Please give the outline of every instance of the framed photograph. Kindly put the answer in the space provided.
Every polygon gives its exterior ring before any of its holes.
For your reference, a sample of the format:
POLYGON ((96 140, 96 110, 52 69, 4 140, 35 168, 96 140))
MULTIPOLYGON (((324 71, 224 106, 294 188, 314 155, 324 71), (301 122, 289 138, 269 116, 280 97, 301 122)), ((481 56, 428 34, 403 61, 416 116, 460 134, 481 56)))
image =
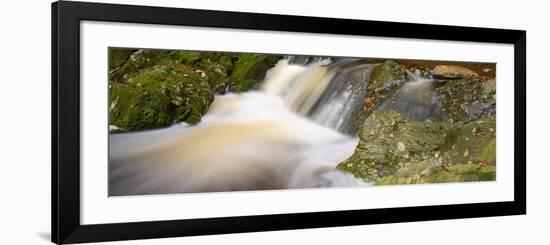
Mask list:
POLYGON ((526 64, 526 31, 391 22, 279 15, 62 1, 52 3, 52 241, 59 244, 357 225, 526 214, 525 100, 526 64))

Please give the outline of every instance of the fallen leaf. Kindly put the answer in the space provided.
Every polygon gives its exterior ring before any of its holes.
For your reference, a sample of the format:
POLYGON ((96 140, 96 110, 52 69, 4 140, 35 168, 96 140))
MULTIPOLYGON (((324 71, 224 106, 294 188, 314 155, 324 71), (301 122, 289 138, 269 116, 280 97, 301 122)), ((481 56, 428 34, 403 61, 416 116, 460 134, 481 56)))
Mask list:
POLYGON ((464 157, 467 157, 469 155, 469 151, 470 150, 466 149, 463 154, 464 157))

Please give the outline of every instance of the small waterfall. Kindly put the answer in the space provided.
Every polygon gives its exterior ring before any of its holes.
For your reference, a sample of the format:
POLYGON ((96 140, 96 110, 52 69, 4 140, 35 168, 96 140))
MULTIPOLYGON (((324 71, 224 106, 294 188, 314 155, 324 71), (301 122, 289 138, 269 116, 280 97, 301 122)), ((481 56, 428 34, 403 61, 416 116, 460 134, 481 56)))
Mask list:
POLYGON ((362 109, 367 88, 367 82, 374 65, 370 64, 355 64, 350 66, 340 65, 335 68, 335 73, 329 87, 325 91, 324 95, 319 100, 316 107, 310 112, 310 118, 314 121, 322 125, 339 131, 349 135, 356 135, 357 129, 355 122, 361 114, 362 109))
POLYGON ((365 185, 365 183, 336 169, 336 165, 351 155, 359 139, 343 135, 331 129, 319 125, 289 110, 280 97, 252 91, 241 94, 217 95, 207 114, 198 125, 192 126, 177 124, 169 128, 131 133, 111 134, 109 148, 109 192, 111 196, 128 195, 197 192, 257 190, 365 185))
POLYGON ((322 60, 306 66, 302 66, 294 64, 290 64, 289 60, 285 59, 278 62, 274 68, 266 75, 266 79, 263 91, 272 95, 282 96, 287 107, 301 115, 307 115, 323 93, 334 75, 325 65, 329 64, 330 60, 322 60))
POLYGON ((350 122, 356 121, 354 117, 359 115, 362 106, 367 84, 373 65, 360 60, 352 60, 333 62, 328 59, 320 59, 305 65, 300 65, 293 62, 293 57, 279 61, 267 74, 264 82, 263 91, 268 94, 282 97, 287 107, 298 114, 309 118, 319 124, 353 136, 356 132, 356 128, 350 126, 350 122))
POLYGON ((270 69, 266 75, 265 81, 263 88, 263 92, 269 95, 279 96, 283 96, 287 91, 291 83, 296 80, 297 77, 308 69, 307 67, 302 65, 290 64, 289 60, 283 59, 278 62, 272 69, 270 69))
MULTIPOLYGON (((250 91, 239 94, 217 95, 201 122, 194 126, 178 124, 168 128, 131 133, 113 134, 109 135, 109 195, 121 195, 252 190, 369 185, 335 168, 338 164, 353 154, 358 141, 356 134, 371 71, 377 65, 366 59, 333 59, 314 57, 288 57, 279 62, 267 73, 260 91, 250 91)), ((420 72, 408 72, 409 80, 376 109, 393 109, 414 120, 426 120, 437 119, 440 106, 434 90, 439 84, 430 77, 423 77, 420 72)))
POLYGON ((177 124, 169 128, 139 132, 110 135, 109 195, 124 195, 274 189, 369 185, 335 168, 352 154, 357 144, 356 127, 352 125, 362 108, 368 80, 374 64, 369 64, 366 59, 288 58, 279 61, 266 75, 261 91, 250 91, 239 94, 217 95, 201 122, 194 126, 177 124))

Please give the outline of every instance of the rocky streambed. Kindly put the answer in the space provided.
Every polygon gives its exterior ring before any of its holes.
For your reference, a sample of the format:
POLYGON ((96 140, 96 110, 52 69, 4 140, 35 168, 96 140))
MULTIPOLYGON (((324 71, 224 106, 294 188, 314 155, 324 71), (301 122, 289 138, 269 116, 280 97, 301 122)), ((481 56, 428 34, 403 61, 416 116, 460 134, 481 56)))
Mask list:
MULTIPOLYGON (((496 93, 495 64, 427 61, 393 60, 268 55, 164 50, 109 48, 109 120, 114 144, 128 144, 133 139, 144 141, 139 146, 158 145, 156 141, 168 141, 170 131, 161 131, 166 139, 141 137, 155 130, 184 122, 187 126, 181 132, 218 125, 221 119, 233 115, 224 129, 216 128, 220 138, 230 134, 240 138, 236 140, 222 139, 228 144, 213 144, 208 159, 225 150, 214 147, 234 148, 248 146, 247 154, 254 148, 254 157, 240 158, 243 152, 229 154, 226 158, 234 166, 242 162, 261 169, 262 176, 249 176, 251 169, 241 170, 243 175, 237 180, 228 180, 227 186, 236 181, 238 188, 221 187, 187 188, 174 188, 180 184, 162 184, 172 191, 214 190, 254 190, 254 181, 260 179, 264 189, 309 187, 357 185, 364 182, 379 185, 477 181, 496 180, 496 93), (266 125, 275 124, 285 132, 265 138, 266 132, 273 132, 274 128, 245 126, 252 121, 266 125), (224 131, 248 127, 246 140, 241 139, 242 134, 224 131), (336 158, 325 156, 316 149, 325 149, 329 152, 340 152, 336 158), (269 166, 257 166, 254 159, 269 158, 269 166), (272 187, 265 186, 271 179, 283 181, 272 187), (265 148, 257 149, 249 144, 264 144, 265 148), (296 184, 298 179, 308 179, 307 184, 296 184), (289 171, 300 172, 289 180, 289 171), (351 181, 345 176, 354 176, 359 182, 351 181), (211 104, 219 99, 214 109, 211 104), (354 149, 349 147, 358 141, 354 149), (275 173, 285 177, 274 177, 275 173)), ((161 163, 167 156, 155 155, 139 157, 144 152, 134 153, 127 147, 115 145, 113 149, 125 149, 126 153, 114 152, 109 172, 117 172, 133 164, 140 167, 109 178, 114 183, 157 182, 146 180, 137 170, 158 174, 162 168, 176 180, 191 179, 194 169, 190 167, 175 177, 174 166, 189 165, 191 160, 179 155, 176 146, 170 145, 170 168, 161 163), (128 155, 127 159, 149 159, 138 164, 120 157, 128 155)), ((195 153, 193 145, 207 145, 201 137, 184 138, 184 133, 178 133, 180 148, 195 153)), ((208 169, 229 169, 222 160, 215 162, 208 160, 208 169)), ((165 149, 144 150, 162 155, 165 149)), ((217 141, 210 132, 205 139, 217 141)), ((238 175, 238 171, 233 167, 231 173, 238 175)))
POLYGON ((402 184, 496 180, 496 79, 481 76, 467 68, 451 65, 440 65, 431 70, 419 70, 414 67, 408 72, 404 66, 392 61, 387 61, 375 67, 368 82, 369 86, 365 100, 363 121, 358 133, 360 140, 354 154, 337 167, 367 181, 371 181, 375 184, 402 184), (409 78, 416 75, 420 81, 409 78))

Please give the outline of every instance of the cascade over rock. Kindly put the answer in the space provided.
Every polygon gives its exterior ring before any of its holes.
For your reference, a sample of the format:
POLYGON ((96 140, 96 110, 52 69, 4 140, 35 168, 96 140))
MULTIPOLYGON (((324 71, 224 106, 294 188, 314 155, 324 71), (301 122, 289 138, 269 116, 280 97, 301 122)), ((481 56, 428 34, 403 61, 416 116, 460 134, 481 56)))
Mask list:
POLYGON ((475 181, 489 181, 496 179, 496 80, 474 75, 466 68, 434 65, 419 68, 411 67, 411 61, 303 56, 284 57, 273 55, 210 52, 118 49, 113 47, 109 52, 109 119, 111 133, 109 137, 109 195, 155 194, 181 192, 264 190, 272 189, 475 181))

